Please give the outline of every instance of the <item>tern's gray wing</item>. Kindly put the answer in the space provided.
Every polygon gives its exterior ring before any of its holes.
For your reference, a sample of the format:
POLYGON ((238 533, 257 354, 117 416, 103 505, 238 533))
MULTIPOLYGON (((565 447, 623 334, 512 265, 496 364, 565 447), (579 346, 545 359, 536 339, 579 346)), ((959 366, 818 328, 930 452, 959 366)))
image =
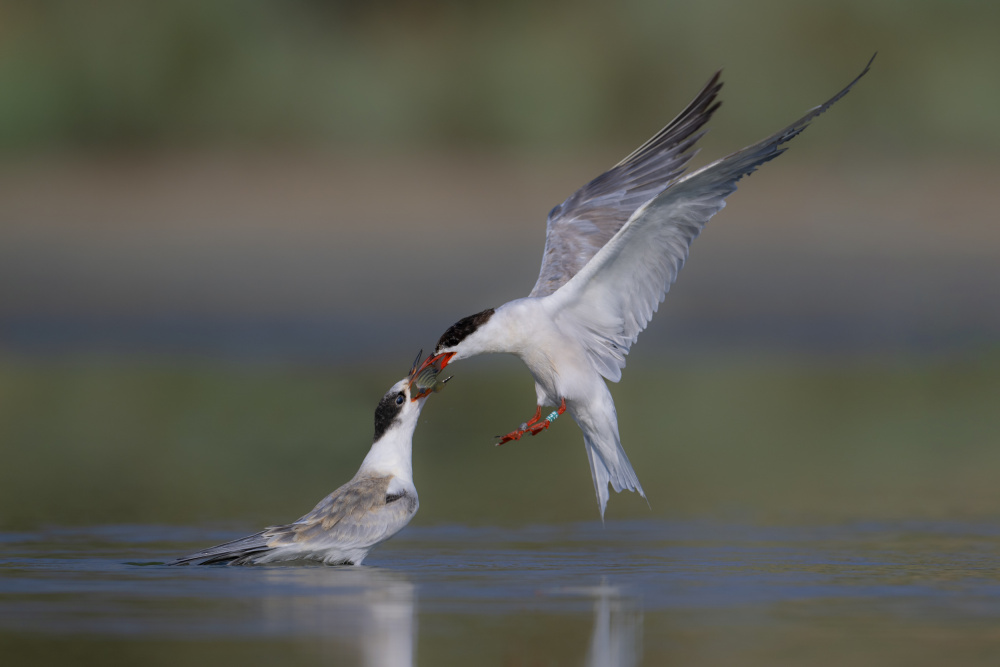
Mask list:
POLYGON ((357 477, 329 495, 309 513, 294 523, 279 529, 273 529, 279 544, 317 545, 332 544, 351 546, 372 545, 391 536, 407 522, 416 508, 417 499, 407 494, 391 496, 387 494, 392 475, 380 477, 357 477))
POLYGON ((767 138, 708 165, 679 179, 654 199, 643 205, 583 269, 550 298, 555 319, 562 329, 584 345, 595 368, 609 380, 618 381, 628 352, 675 280, 687 257, 690 246, 710 218, 724 207, 726 197, 735 191, 739 180, 786 150, 783 145, 803 131, 810 122, 844 96, 869 69, 870 60, 862 73, 836 95, 792 124, 767 138))
POLYGON ((387 491, 392 475, 380 477, 356 477, 327 496, 310 512, 292 524, 270 527, 259 533, 213 547, 170 563, 176 565, 192 563, 205 564, 223 563, 242 564, 266 558, 265 554, 279 549, 307 553, 335 548, 348 550, 372 546, 389 537, 405 525, 416 509, 417 500, 407 494, 388 496, 387 491))
POLYGON ((717 72, 690 104, 673 120, 636 150, 608 171, 588 183, 551 211, 548 217, 545 247, 539 277, 529 296, 544 296, 552 293, 571 278, 618 232, 635 210, 663 190, 682 173, 687 163, 697 151, 688 151, 704 133, 699 131, 721 103, 714 100, 722 85, 717 72))

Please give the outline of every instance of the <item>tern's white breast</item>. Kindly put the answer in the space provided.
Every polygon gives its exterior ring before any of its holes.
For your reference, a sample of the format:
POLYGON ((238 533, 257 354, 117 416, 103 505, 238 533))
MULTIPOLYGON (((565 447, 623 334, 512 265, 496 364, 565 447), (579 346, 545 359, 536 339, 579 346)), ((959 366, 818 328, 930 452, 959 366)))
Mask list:
POLYGON ((507 304, 497 312, 502 315, 504 328, 510 340, 509 351, 517 355, 528 367, 536 382, 547 394, 547 404, 558 404, 561 398, 575 399, 577 394, 587 393, 595 380, 600 380, 600 376, 593 367, 581 342, 561 329, 547 308, 548 304, 546 298, 525 298, 507 304))

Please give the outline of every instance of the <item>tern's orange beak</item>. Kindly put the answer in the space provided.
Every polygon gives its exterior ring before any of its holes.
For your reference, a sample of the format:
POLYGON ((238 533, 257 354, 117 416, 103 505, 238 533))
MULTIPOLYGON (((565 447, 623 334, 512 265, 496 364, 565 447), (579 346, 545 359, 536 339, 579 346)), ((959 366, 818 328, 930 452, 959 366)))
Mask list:
POLYGON ((444 369, 455 355, 455 352, 446 352, 431 357, 427 359, 424 365, 440 363, 439 370, 440 371, 444 369))
POLYGON ((455 353, 450 352, 432 356, 425 360, 423 364, 419 364, 419 354, 410 373, 411 400, 415 401, 441 389, 446 382, 451 379, 450 377, 440 380, 436 379, 455 353))

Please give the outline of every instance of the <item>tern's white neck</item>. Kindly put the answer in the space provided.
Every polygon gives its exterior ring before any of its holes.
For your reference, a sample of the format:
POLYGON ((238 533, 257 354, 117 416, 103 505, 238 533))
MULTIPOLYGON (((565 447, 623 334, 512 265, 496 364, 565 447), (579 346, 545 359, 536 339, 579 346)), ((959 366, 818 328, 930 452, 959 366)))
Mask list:
POLYGON ((412 485, 412 438, 416 419, 413 424, 396 424, 389 428, 381 438, 373 444, 359 469, 359 473, 372 473, 380 475, 393 475, 412 485))

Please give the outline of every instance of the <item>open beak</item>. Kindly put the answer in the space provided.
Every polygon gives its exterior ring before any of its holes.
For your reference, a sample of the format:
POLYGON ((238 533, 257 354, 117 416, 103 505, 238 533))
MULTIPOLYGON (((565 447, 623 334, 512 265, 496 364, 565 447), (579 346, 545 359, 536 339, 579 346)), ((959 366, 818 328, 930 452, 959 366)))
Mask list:
POLYGON ((444 353, 428 357, 421 365, 420 361, 422 350, 415 360, 409 376, 410 380, 409 385, 411 389, 411 400, 415 401, 441 389, 451 378, 450 376, 442 380, 438 380, 439 375, 455 353, 444 353))

